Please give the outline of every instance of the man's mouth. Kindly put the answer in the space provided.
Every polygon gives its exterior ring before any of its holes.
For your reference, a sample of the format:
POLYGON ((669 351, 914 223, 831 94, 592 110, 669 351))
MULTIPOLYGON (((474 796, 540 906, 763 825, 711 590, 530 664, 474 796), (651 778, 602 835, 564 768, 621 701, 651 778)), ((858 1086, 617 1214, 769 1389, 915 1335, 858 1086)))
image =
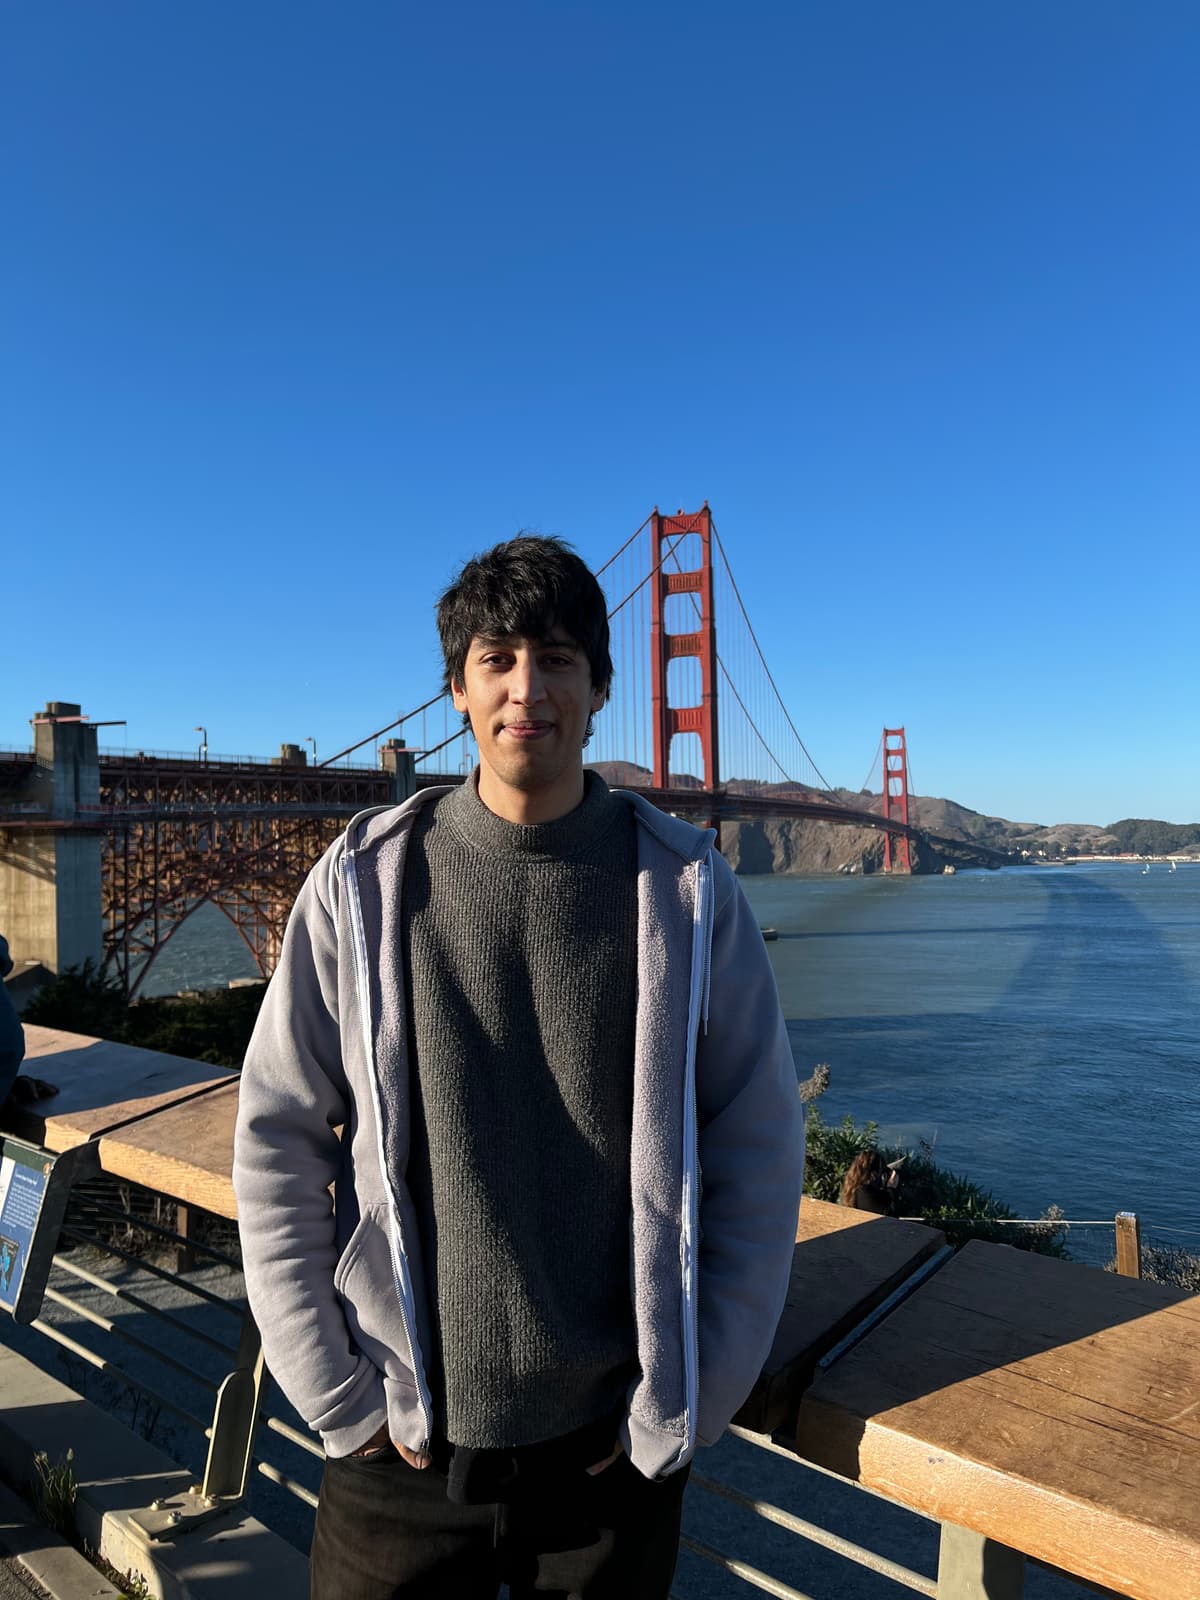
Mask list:
POLYGON ((522 742, 535 740, 545 736, 553 730, 553 724, 547 721, 521 721, 503 725, 501 732, 505 735, 522 742))

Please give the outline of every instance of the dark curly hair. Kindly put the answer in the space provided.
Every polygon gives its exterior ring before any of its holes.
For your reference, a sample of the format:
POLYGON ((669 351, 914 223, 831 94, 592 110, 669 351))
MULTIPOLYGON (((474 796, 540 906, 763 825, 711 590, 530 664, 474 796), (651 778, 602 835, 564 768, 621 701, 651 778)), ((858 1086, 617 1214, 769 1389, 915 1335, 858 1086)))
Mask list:
POLYGON ((437 604, 437 622, 444 662, 444 688, 463 683, 467 654, 473 637, 545 639, 556 625, 587 655, 593 689, 602 690, 607 698, 613 674, 606 601, 599 582, 581 558, 561 539, 523 533, 467 561, 437 604))
POLYGON ((883 1155, 875 1148, 859 1151, 852 1161, 844 1179, 839 1199, 840 1204, 852 1207, 858 1205, 865 1209, 881 1210, 886 1208, 888 1186, 891 1170, 883 1155), (859 1196, 867 1196, 871 1203, 864 1204, 859 1196))

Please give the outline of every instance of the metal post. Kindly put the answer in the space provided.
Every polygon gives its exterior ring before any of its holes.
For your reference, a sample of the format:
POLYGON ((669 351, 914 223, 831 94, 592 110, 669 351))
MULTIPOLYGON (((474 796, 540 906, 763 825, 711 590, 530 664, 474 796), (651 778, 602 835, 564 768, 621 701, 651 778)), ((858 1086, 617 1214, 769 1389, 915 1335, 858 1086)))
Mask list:
POLYGON ((175 1272, 180 1273, 195 1270, 196 1257, 192 1242, 193 1236, 191 1208, 187 1205, 181 1202, 176 1204, 176 1222, 175 1231, 182 1242, 176 1247, 175 1272))
POLYGON ((976 1532, 944 1521, 941 1527, 937 1584, 937 1600, 1020 1600, 1024 1593, 1025 1555, 976 1532))
POLYGON ((248 1308, 243 1317, 235 1368, 223 1381, 217 1395, 208 1457, 201 1493, 206 1502, 214 1497, 239 1499, 245 1491, 265 1371, 259 1331, 248 1308))
POLYGON ((1118 1274, 1141 1279, 1141 1267, 1140 1224, 1136 1213, 1118 1212, 1115 1219, 1116 1253, 1116 1269, 1118 1274))
POLYGON ((130 1514, 130 1526, 150 1541, 178 1538, 240 1503, 246 1487, 265 1374, 259 1331, 248 1308, 243 1317, 235 1368, 220 1385, 214 1409, 209 1450, 203 1482, 178 1495, 157 1499, 147 1507, 130 1514))

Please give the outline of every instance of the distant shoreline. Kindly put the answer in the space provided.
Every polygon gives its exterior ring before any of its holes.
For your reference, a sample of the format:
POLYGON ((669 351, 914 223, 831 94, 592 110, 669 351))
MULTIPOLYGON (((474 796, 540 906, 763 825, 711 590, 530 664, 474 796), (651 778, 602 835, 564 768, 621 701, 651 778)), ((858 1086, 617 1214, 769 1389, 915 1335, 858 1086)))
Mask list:
POLYGON ((1035 864, 1060 865, 1089 863, 1168 864, 1174 863, 1179 866, 1200 866, 1200 855, 1169 854, 1165 855, 1142 855, 1125 853, 1123 854, 1087 854, 1064 856, 1035 864))

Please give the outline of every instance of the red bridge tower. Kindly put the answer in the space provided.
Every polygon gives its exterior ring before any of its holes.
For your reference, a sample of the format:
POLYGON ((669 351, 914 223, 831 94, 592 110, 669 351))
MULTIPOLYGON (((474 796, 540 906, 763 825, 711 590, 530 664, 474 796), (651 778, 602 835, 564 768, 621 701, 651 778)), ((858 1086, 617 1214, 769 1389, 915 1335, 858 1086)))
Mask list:
MULTIPOLYGON (((905 731, 903 727, 896 729, 883 728, 883 814, 885 819, 894 819, 908 826, 909 821, 908 803, 909 791, 905 731)), ((911 874, 910 841, 907 834, 895 835, 895 861, 893 861, 893 833, 885 830, 884 845, 884 871, 911 874)))
MULTIPOLYGON (((670 788, 670 746, 674 734, 692 732, 699 736, 702 752, 705 790, 713 797, 719 787, 717 661, 712 558, 712 520, 707 500, 699 512, 663 516, 655 509, 651 518, 651 643, 653 759, 653 786, 658 789, 670 788), (668 664, 671 659, 695 657, 700 662, 701 700, 697 706, 673 707, 668 702, 668 664), (684 594, 698 595, 696 626, 692 630, 670 633, 665 626, 666 597, 684 594), (688 534, 700 538, 701 566, 683 571, 665 571, 665 563, 688 534)), ((709 823, 717 828, 719 845, 719 820, 714 814, 709 823)))

